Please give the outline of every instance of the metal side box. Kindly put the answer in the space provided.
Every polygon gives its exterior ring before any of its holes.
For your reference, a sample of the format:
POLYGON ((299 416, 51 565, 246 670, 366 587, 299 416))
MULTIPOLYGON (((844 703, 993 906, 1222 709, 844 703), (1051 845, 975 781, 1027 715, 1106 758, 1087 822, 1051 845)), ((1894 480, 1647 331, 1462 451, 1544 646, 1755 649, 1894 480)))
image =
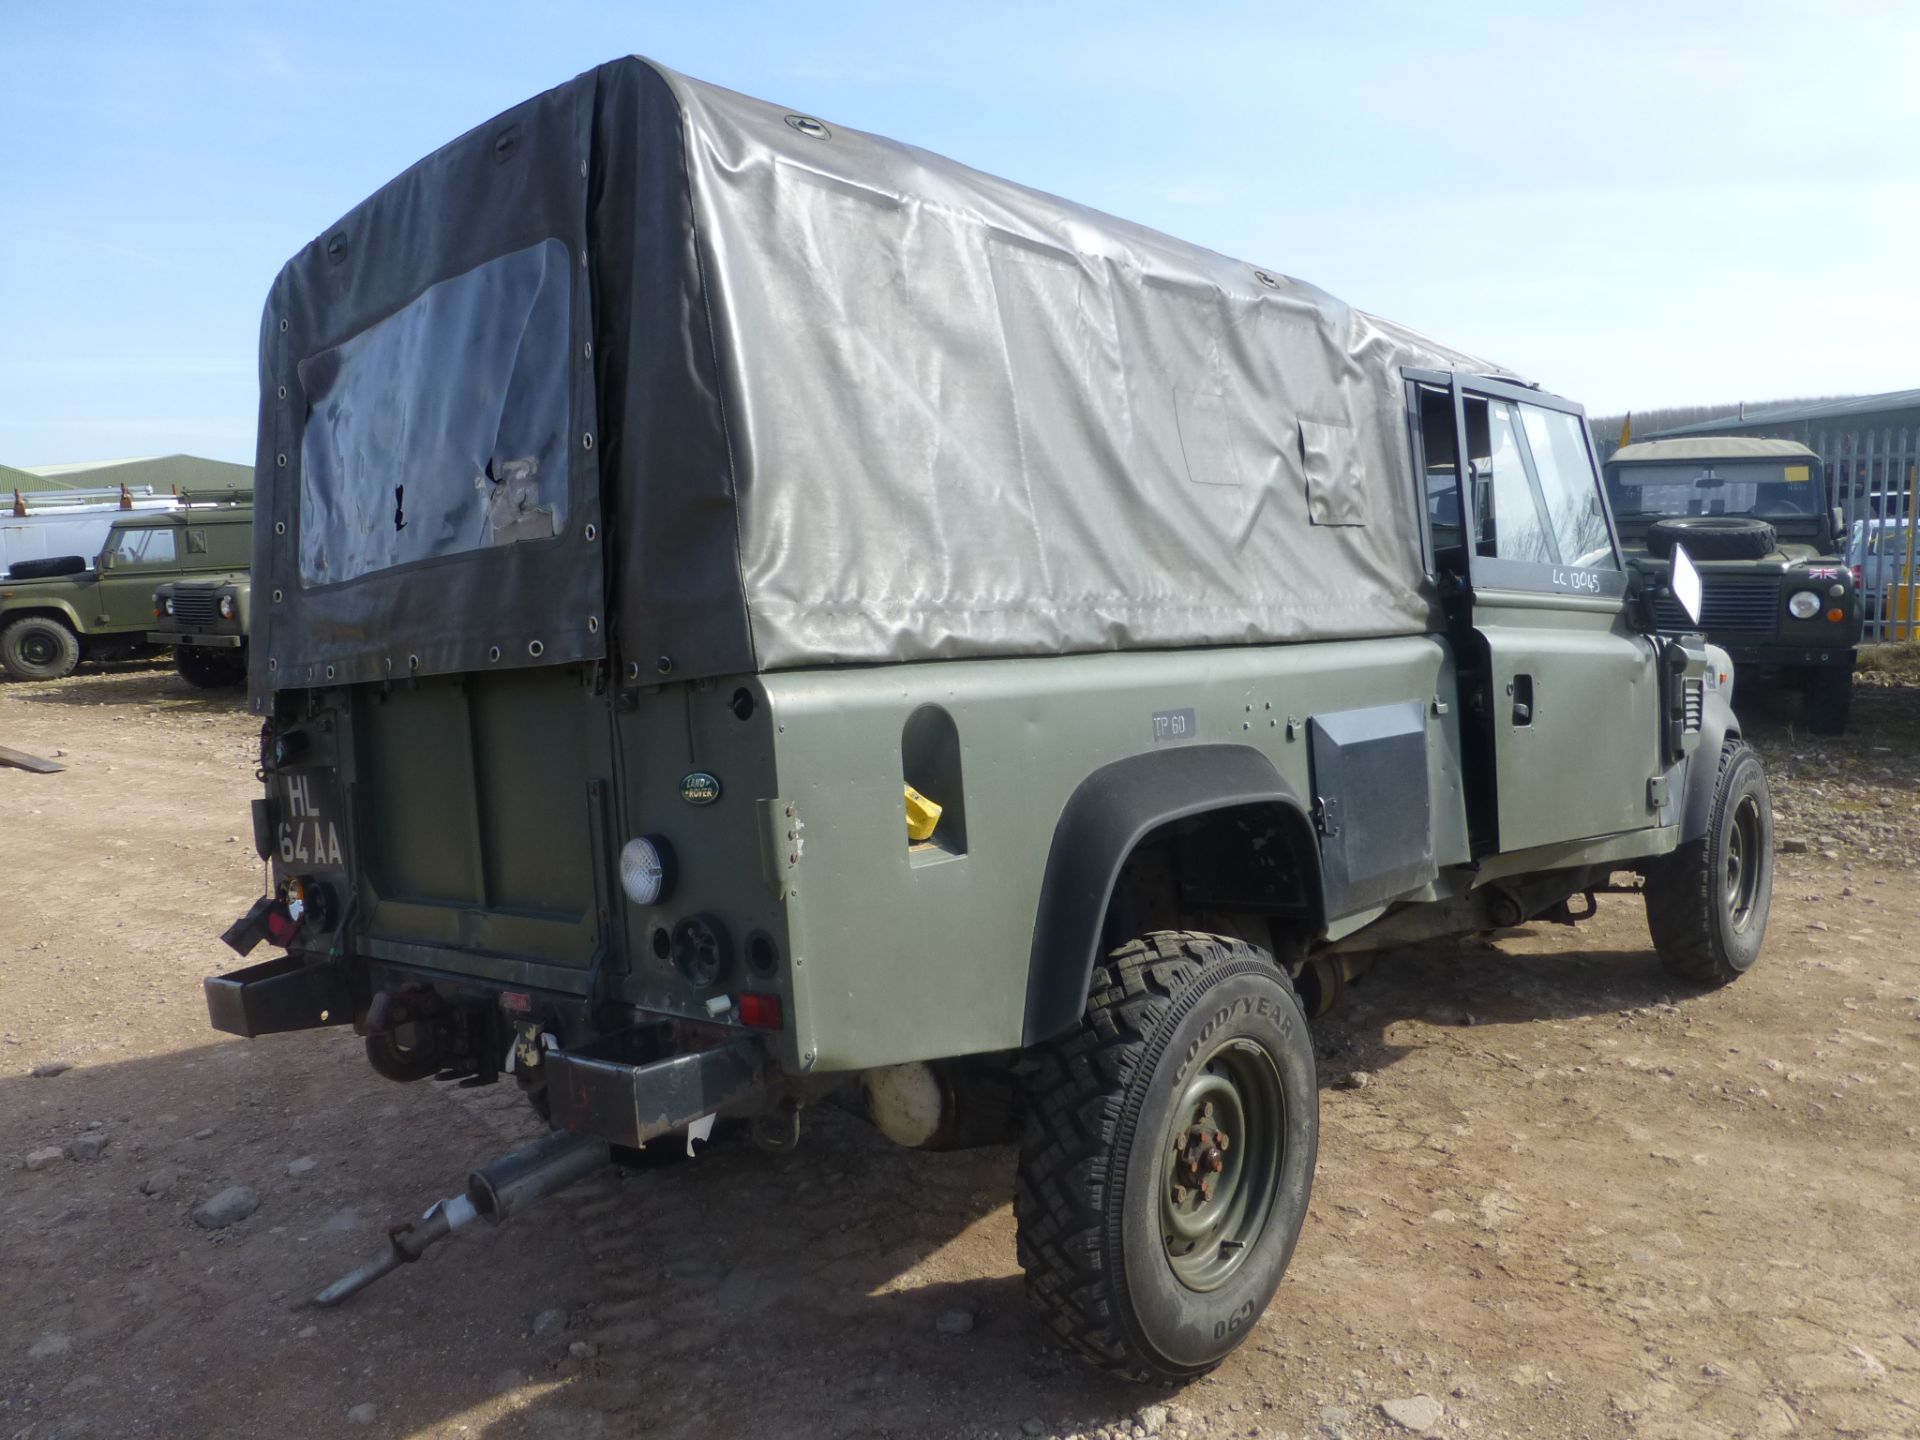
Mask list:
POLYGON ((647 1022, 604 1037, 576 1051, 554 1051, 546 1057, 551 1120, 558 1127, 599 1137, 617 1145, 637 1147, 715 1112, 747 1108, 764 1085, 765 1052, 759 1037, 664 1020, 647 1022))
POLYGON ((205 978, 204 987, 211 1023, 216 1030, 250 1038, 351 1022, 353 997, 343 969, 330 962, 311 964, 296 956, 285 955, 220 976, 205 978))

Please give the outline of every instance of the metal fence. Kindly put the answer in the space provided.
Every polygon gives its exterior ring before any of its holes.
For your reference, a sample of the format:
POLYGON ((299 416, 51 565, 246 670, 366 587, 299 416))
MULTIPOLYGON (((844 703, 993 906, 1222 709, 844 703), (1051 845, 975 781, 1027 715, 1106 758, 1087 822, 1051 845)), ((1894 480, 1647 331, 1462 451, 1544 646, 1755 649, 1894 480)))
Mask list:
POLYGON ((1818 432, 1802 437, 1824 460, 1834 499, 1843 515, 1842 550, 1859 583, 1866 617, 1865 641, 1920 640, 1920 534, 1915 505, 1916 472, 1920 470, 1920 429, 1890 429, 1818 432))

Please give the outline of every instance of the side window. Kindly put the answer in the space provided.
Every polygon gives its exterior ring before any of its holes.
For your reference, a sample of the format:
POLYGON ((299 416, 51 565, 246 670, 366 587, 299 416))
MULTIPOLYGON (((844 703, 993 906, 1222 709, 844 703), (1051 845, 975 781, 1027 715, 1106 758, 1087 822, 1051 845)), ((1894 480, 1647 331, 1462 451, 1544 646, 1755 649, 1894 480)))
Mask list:
POLYGON ((1585 568, 1616 570, 1620 567, 1615 556, 1588 447, 1579 418, 1571 414, 1523 404, 1520 408, 1524 433, 1551 523, 1560 562, 1585 568))
POLYGON ((1476 530, 1476 554, 1524 563, 1551 564, 1556 561, 1549 538, 1546 513, 1523 458, 1516 405, 1505 401, 1472 401, 1468 404, 1470 441, 1479 502, 1476 530), (1485 410, 1484 444, 1477 436, 1472 414, 1476 408, 1485 410))
POLYGON ((176 538, 173 530, 166 528, 144 528, 123 530, 115 552, 118 564, 132 566, 151 566, 171 564, 176 560, 176 538))
POLYGON ((1572 414, 1504 400, 1470 398, 1466 403, 1468 442, 1476 492, 1475 554, 1534 565, 1560 565, 1612 571, 1619 570, 1601 501, 1599 484, 1578 418, 1572 414))

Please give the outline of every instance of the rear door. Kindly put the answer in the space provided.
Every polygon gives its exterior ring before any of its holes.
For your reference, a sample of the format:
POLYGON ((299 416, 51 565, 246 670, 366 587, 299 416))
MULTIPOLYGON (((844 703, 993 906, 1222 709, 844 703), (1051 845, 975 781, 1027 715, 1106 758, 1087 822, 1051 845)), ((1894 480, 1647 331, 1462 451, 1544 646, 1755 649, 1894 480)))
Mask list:
POLYGON ((1415 385, 1436 565, 1452 571, 1458 642, 1471 658, 1462 667, 1466 727, 1477 739, 1476 849, 1509 852, 1637 830, 1658 823, 1650 782, 1659 772, 1659 673, 1654 646, 1630 625, 1623 567, 1583 416, 1578 406, 1524 387, 1436 374, 1415 385))

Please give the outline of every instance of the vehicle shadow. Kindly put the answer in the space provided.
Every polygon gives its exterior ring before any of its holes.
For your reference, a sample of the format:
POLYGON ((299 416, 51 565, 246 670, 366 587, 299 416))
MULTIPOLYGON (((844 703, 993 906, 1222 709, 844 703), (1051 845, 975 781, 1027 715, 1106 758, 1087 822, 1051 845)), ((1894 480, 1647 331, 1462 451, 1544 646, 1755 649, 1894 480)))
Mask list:
MULTIPOLYGON (((0 1203, 0 1272, 9 1276, 9 1304, 0 1315, 0 1395, 9 1433, 107 1432, 131 1415, 163 1415, 166 1433, 336 1435, 350 1408, 376 1405, 374 1434, 903 1436, 1015 1431, 1030 1417, 1055 1434, 1129 1424, 1142 1406, 1179 1401, 1182 1387, 1132 1385, 1095 1372, 1056 1349, 1027 1310, 1014 1249, 1012 1146, 935 1155, 902 1150, 831 1104, 807 1110, 800 1149, 778 1157, 736 1140, 688 1162, 639 1172, 609 1170, 496 1229, 480 1225, 334 1311, 304 1309, 303 1298, 380 1251, 385 1228, 459 1188, 464 1173, 538 1133, 510 1085, 471 1091, 379 1081, 346 1031, 207 1044, 152 1058, 83 1066, 56 1078, 0 1077, 0 1152, 18 1156, 83 1135, 96 1119, 110 1142, 100 1159, 16 1174, 0 1203), (229 1228, 202 1230, 189 1217, 199 1202, 234 1184, 254 1188, 260 1208, 229 1228), (48 1336, 67 1337, 58 1355, 29 1358, 48 1336), (157 1199, 141 1183, 171 1175, 157 1199)), ((1398 1058, 1387 1033, 1405 1020, 1499 1028, 1676 999, 1676 989, 1647 952, 1515 954, 1472 942, 1418 947, 1383 958, 1336 1014, 1315 1023, 1324 1084, 1398 1058)))
POLYGON ((145 706, 170 714, 245 714, 247 694, 242 686, 204 691, 189 684, 170 665, 131 664, 89 668, 59 681, 13 681, 8 697, 36 704, 79 707, 114 705, 145 706))
MULTIPOLYGON (((1499 932, 1493 938, 1467 937, 1383 953, 1363 978, 1349 986, 1342 1006, 1314 1023, 1316 1054, 1320 1062, 1322 1086, 1341 1083, 1351 1071, 1383 1071, 1413 1049, 1387 1039, 1392 1027, 1411 1020, 1444 1027, 1479 1028, 1518 1026, 1632 1010, 1684 1000, 1698 990, 1667 972, 1642 934, 1635 949, 1598 948, 1531 953, 1501 948, 1504 941, 1531 942, 1559 927, 1535 924, 1499 932)), ((1638 906, 1631 896, 1602 897, 1603 907, 1638 906)))
POLYGON ((1118 1423, 1167 1393, 1105 1378, 1056 1351, 1026 1313, 1013 1247, 1011 1146, 941 1155, 903 1151, 831 1105, 809 1110, 800 1151, 776 1157, 735 1141, 689 1162, 643 1172, 607 1171, 496 1229, 481 1224, 334 1311, 306 1309, 303 1298, 380 1251, 385 1229, 457 1189, 466 1171, 532 1138, 531 1114, 509 1084, 473 1091, 379 1081, 349 1034, 331 1031, 206 1045, 151 1058, 80 1066, 56 1078, 0 1077, 0 1152, 15 1158, 95 1132, 109 1141, 102 1155, 15 1173, 0 1200, 0 1271, 10 1278, 0 1322, 0 1417, 8 1434, 110 1433, 143 1416, 168 1434, 335 1436, 352 1407, 377 1406, 376 1434, 942 1435, 983 1425, 1011 1431, 1032 1415, 1056 1429, 1118 1423), (211 1195, 240 1184, 257 1193, 258 1210, 227 1228, 200 1229, 191 1212, 211 1195))

